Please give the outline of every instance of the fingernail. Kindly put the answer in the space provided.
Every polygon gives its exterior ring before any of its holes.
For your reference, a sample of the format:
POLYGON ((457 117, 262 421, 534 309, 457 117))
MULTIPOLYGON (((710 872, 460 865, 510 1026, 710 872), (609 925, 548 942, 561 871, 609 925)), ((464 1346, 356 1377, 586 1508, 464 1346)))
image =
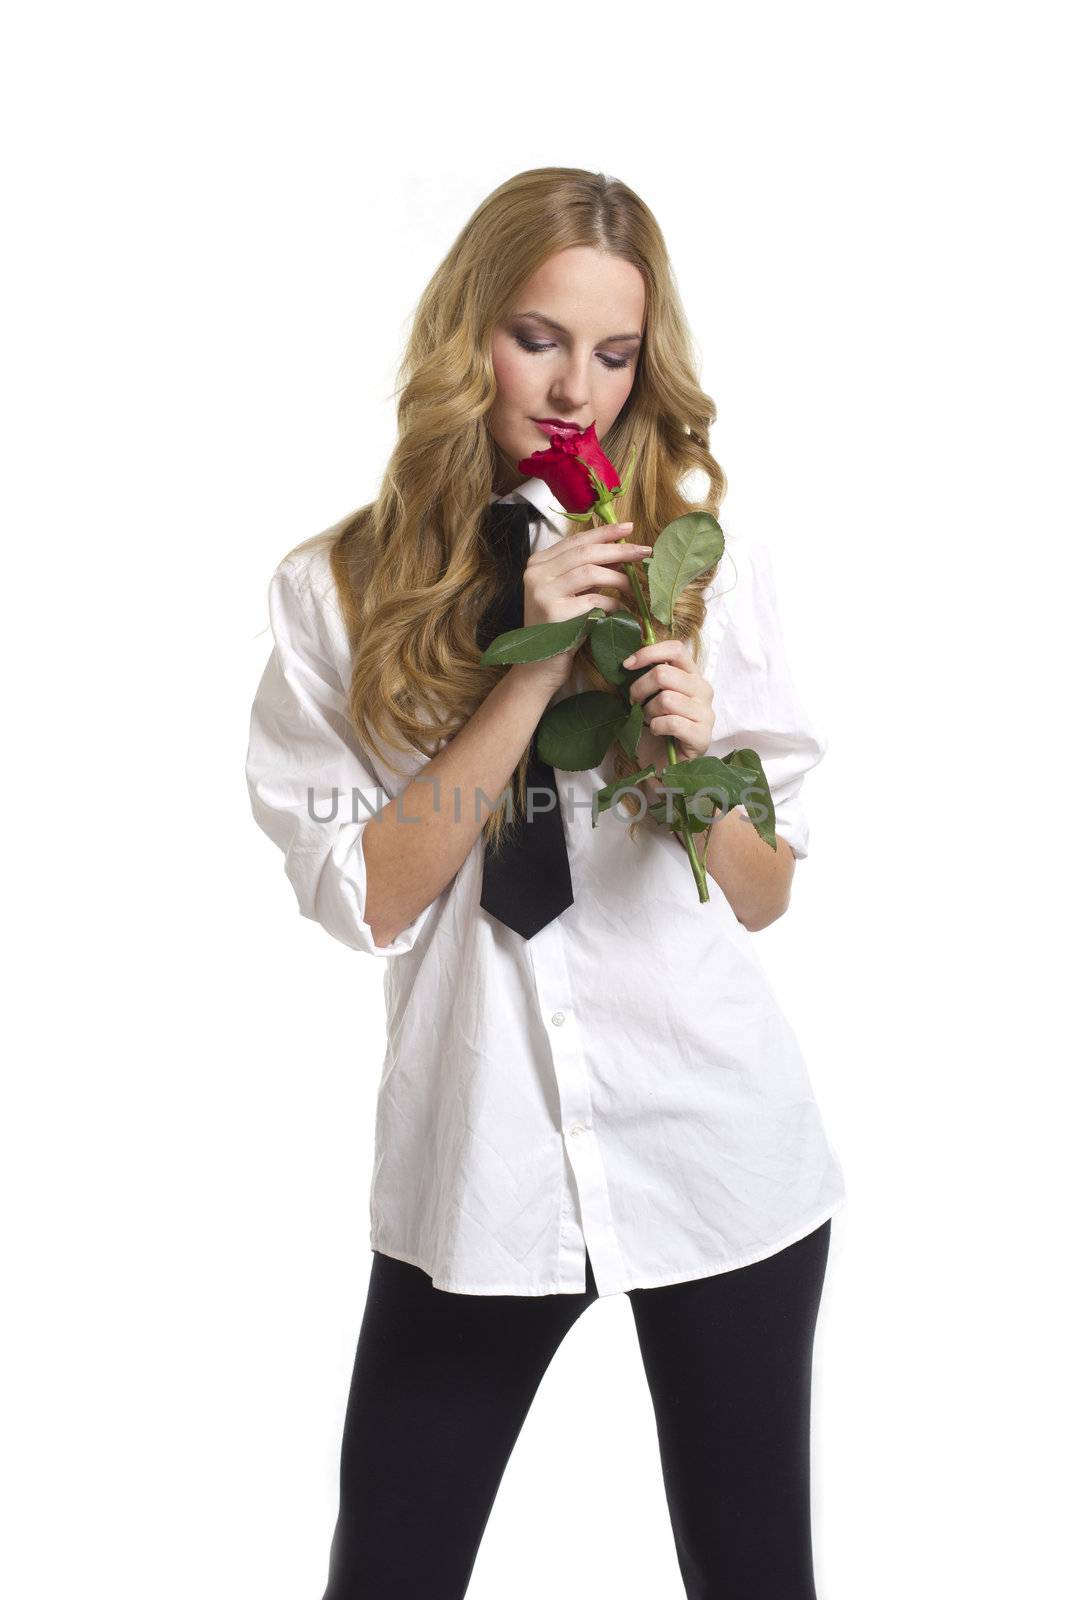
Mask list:
POLYGON ((635 661, 635 655, 631 655, 624 660, 622 664, 626 667, 629 667, 633 665, 635 661))

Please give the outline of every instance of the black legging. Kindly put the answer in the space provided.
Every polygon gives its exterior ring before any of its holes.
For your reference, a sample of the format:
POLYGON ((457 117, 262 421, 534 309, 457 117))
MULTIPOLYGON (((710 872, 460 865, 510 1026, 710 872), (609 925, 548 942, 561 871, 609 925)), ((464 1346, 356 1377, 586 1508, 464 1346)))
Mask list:
MULTIPOLYGON (((341 1451, 340 1503, 324 1600, 462 1600, 505 1467, 542 1377, 567 1331, 598 1294, 587 1253, 585 1294, 469 1295, 438 1290, 423 1270, 375 1251, 354 1367, 341 1451)), ((628 1291, 655 1414, 667 1501, 687 1600, 815 1600, 810 1519, 809 1436, 812 1349, 829 1245, 830 1220, 800 1241, 753 1265, 674 1285, 628 1291)))

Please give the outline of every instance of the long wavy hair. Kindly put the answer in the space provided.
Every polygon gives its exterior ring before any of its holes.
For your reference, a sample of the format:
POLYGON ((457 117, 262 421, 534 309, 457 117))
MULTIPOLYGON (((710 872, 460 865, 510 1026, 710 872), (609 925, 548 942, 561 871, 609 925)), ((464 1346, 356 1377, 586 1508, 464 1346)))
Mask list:
MULTIPOLYGON (((480 204, 434 272, 416 307, 397 387, 398 435, 376 500, 346 517, 324 536, 354 658, 348 710, 365 747, 381 753, 380 740, 432 756, 463 727, 507 668, 479 665, 478 620, 499 591, 501 575, 485 539, 489 501, 507 479, 509 465, 486 426, 496 390, 490 341, 522 285, 553 253, 576 246, 592 247, 628 261, 642 273, 646 292, 646 324, 631 394, 601 445, 621 470, 636 445, 636 466, 627 494, 614 503, 619 521, 634 521, 633 540, 649 544, 674 517, 701 508, 717 516, 727 482, 708 445, 717 407, 698 382, 692 340, 661 230, 645 203, 620 180, 581 169, 549 167, 521 172, 498 187, 480 204), (708 479, 706 499, 687 499, 680 484, 696 470, 708 479)), ((524 814, 528 754, 524 751, 512 779, 482 825, 488 849, 524 814)), ((710 572, 693 581, 674 603, 675 635, 698 645, 710 572)), ((613 689, 594 664, 587 639, 576 653, 571 684, 580 661, 591 688, 613 689)), ((623 793, 618 800, 631 818, 631 839, 644 811, 634 794, 623 793)), ((615 745, 614 778, 639 771, 638 764, 615 745)), ((654 621, 657 639, 668 630, 654 621)))

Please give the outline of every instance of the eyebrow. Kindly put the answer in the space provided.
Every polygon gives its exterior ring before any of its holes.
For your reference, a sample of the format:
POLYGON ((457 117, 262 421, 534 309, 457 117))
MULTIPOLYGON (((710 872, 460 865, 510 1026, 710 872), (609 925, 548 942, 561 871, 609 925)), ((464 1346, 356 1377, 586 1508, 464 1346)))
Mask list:
MULTIPOLYGON (((556 332, 565 335, 569 334, 567 329, 544 314, 535 311, 513 313, 517 317, 525 317, 537 320, 556 332)), ((618 342, 640 342, 642 335, 638 333, 626 333, 608 336, 599 342, 603 343, 618 342)))

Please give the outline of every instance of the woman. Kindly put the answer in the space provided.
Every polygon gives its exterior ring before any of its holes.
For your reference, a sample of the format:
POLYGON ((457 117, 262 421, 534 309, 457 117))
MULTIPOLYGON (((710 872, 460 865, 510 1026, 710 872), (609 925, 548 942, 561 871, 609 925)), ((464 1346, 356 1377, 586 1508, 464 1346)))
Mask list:
POLYGON ((785 912, 796 858, 808 853, 799 787, 824 751, 789 678, 766 549, 729 533, 724 560, 678 595, 674 637, 639 649, 629 692, 647 719, 635 762, 620 751, 588 773, 539 768, 532 741, 547 706, 577 690, 607 687, 585 645, 542 662, 486 669, 478 657, 501 630, 627 605, 626 561, 640 562, 665 524, 689 509, 718 510, 726 482, 707 445, 715 405, 701 390, 664 242, 650 211, 623 183, 576 168, 521 172, 484 200, 439 266, 418 305, 402 375, 398 440, 376 501, 282 560, 269 586, 274 646, 254 707, 247 773, 255 818, 282 849, 301 912, 353 949, 385 959, 388 1044, 378 1097, 369 1240, 374 1253, 342 1444, 340 1504, 325 1600, 463 1595, 506 1462, 546 1366, 568 1329, 597 1295, 628 1294, 655 1409, 667 1497, 686 1594, 726 1600, 810 1600, 813 1592, 808 1470, 811 1355, 833 1214, 845 1200, 840 1167, 823 1129, 798 1045, 751 948, 751 934, 785 912), (739 806, 715 821, 707 845, 710 901, 702 904, 679 836, 647 818, 637 789, 591 825, 592 797, 613 778, 665 760, 669 736, 680 760, 749 746, 760 753, 775 805, 777 848, 767 846, 739 806), (544 481, 519 469, 562 425, 593 425, 610 459, 637 463, 616 527, 570 523, 544 481), (696 470, 708 479, 706 498, 686 499, 681 480, 696 470))

